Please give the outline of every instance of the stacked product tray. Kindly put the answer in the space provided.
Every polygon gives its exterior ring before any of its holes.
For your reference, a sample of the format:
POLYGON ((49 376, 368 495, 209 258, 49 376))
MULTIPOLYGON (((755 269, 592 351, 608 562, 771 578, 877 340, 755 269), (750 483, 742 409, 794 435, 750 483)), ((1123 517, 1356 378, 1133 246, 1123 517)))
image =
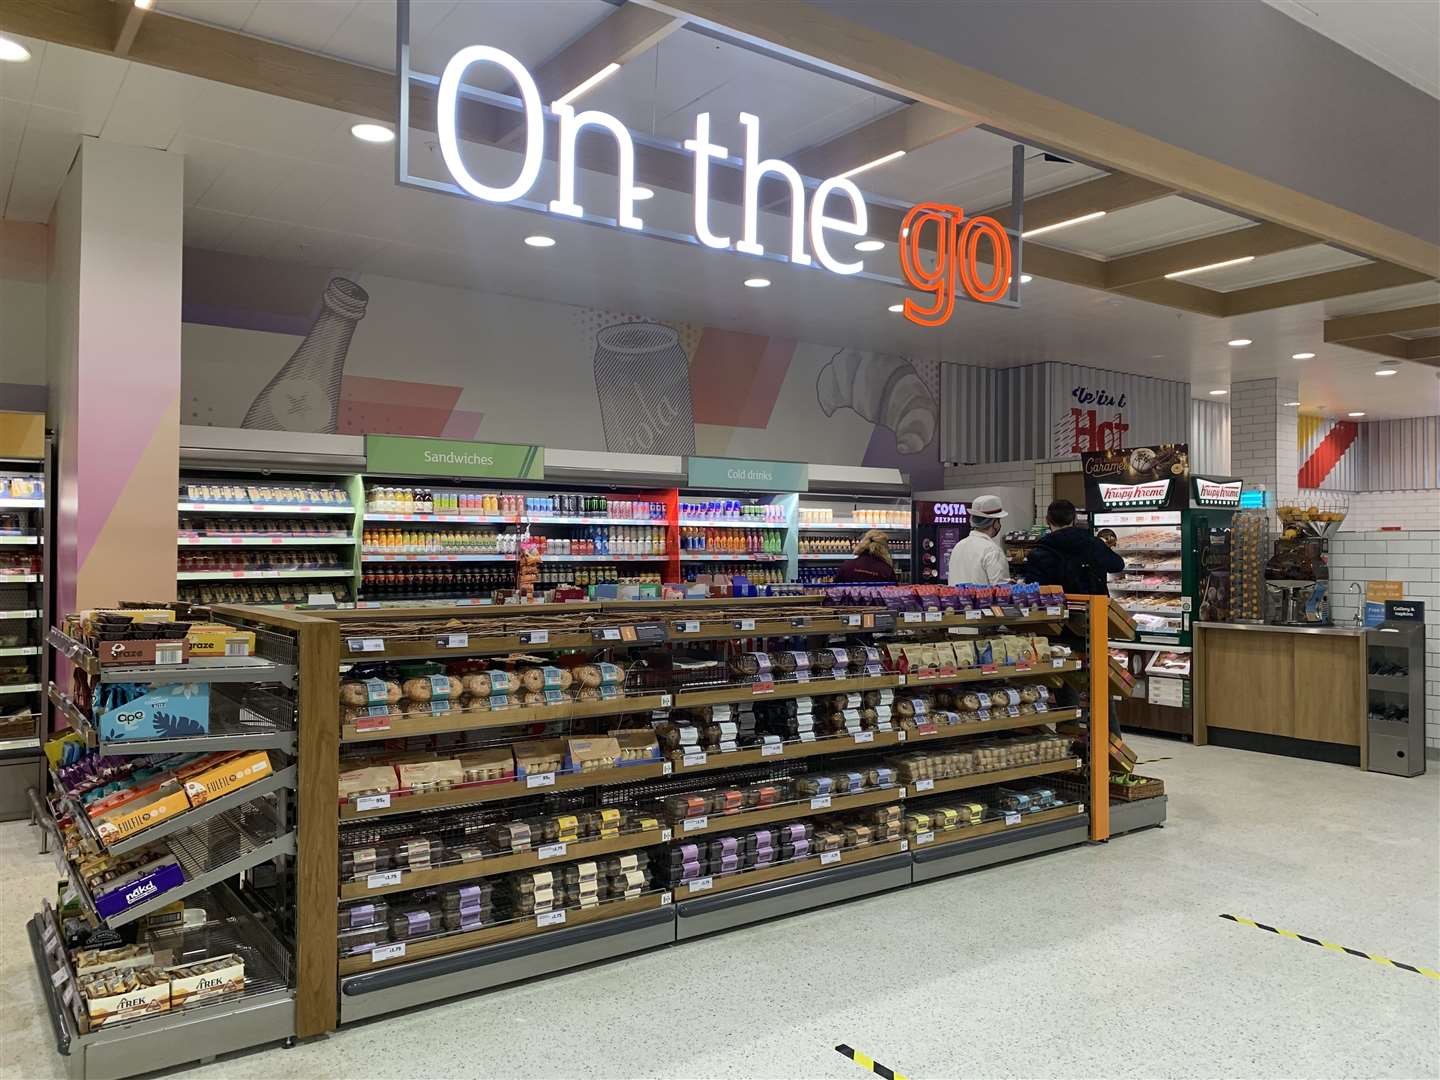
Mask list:
POLYGON ((295 723, 295 638, 257 628, 255 655, 138 664, 103 664, 95 646, 52 628, 49 642, 76 669, 73 687, 49 684, 49 699, 72 732, 62 739, 79 765, 56 761, 48 778, 48 796, 32 787, 31 806, 65 887, 61 911, 46 903, 29 925, 31 944, 68 1074, 76 1078, 124 1076, 292 1037, 295 1031, 294 965, 288 927, 292 920, 296 834, 293 795, 299 784, 295 723), (175 975, 173 998, 97 1006, 92 974, 76 967, 76 948, 108 949, 126 943, 165 959, 147 967, 175 975), (208 698, 208 715, 138 738, 125 737, 117 720, 84 701, 116 683, 174 695, 177 701, 208 698), (146 772, 127 773, 126 768, 165 770, 198 760, 193 777, 204 790, 185 789, 151 804, 149 824, 93 814, 105 794, 145 782, 146 772), (180 997, 181 975, 195 977, 193 965, 208 960, 223 969, 222 956, 235 962, 228 986, 180 997), (101 861, 159 868, 118 889, 92 869, 101 861), (163 912, 178 901, 186 907, 186 923, 168 927, 163 912), (104 784, 86 762, 113 763, 104 784), (257 779, 246 782, 223 773, 243 765, 257 779))
MULTIPOLYGON (((824 605, 818 596, 339 613, 302 617, 308 623, 339 623, 330 662, 344 689, 330 707, 339 753, 329 780, 335 814, 329 850, 317 838, 300 852, 306 867, 338 882, 329 910, 300 910, 301 933, 335 941, 331 994, 341 1024, 782 914, 1085 840, 1093 826, 1084 802, 1061 796, 1045 781, 1082 765, 1051 725, 1083 717, 1089 678, 1085 642, 1066 636, 1074 651, 990 657, 972 667, 927 668, 905 645, 1036 636, 1058 646, 1075 614, 1066 608, 959 613, 824 605), (982 710, 956 707, 961 694, 983 686, 988 694, 982 710), (752 672, 747 659, 763 651, 777 666, 752 672)), ((222 607, 231 618, 278 616, 222 607)))

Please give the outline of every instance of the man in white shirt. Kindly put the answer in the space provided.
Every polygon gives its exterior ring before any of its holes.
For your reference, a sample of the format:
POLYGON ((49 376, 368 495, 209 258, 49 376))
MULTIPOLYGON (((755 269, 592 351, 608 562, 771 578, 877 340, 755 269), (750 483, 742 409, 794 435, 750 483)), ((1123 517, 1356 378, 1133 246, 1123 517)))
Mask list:
POLYGON ((948 567, 948 582, 951 586, 966 584, 992 585, 1006 580, 1010 577, 1008 560, 998 540, 1003 526, 1003 519, 1008 516, 999 497, 994 495, 985 495, 975 499, 970 508, 971 532, 952 549, 948 567))

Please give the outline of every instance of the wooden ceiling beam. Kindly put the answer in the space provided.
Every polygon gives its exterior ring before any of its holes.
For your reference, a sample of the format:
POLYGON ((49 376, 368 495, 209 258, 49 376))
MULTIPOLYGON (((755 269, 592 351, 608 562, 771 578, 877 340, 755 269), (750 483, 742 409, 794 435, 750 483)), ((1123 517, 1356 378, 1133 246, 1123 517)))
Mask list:
POLYGON ((127 57, 148 8, 149 4, 144 7, 132 0, 117 0, 114 6, 115 39, 112 52, 118 57, 127 57))
POLYGON ((1409 359, 1407 352, 1407 340, 1397 337, 1383 334, 1374 336, 1356 338, 1340 343, 1348 347, 1397 360, 1409 359))
MULTIPOLYGON (((1112 212, 1151 201, 1174 193, 1172 189, 1134 176, 1118 173, 1111 173, 1044 194, 1026 198, 1023 207, 1023 224, 1026 231, 1056 224, 1099 211, 1112 212)), ((1009 203, 978 212, 994 217, 1003 225, 1010 225, 1010 207, 1009 203)))
POLYGON ((1106 264, 1107 288, 1114 289, 1149 281, 1163 280, 1167 274, 1249 256, 1262 256, 1319 243, 1311 237, 1280 225, 1262 223, 1109 260, 1106 264))
POLYGON ((1408 339, 1406 343, 1406 358, 1413 361, 1434 364, 1440 363, 1440 335, 1431 335, 1423 337, 1408 339))
POLYGON ((1225 315, 1234 316, 1346 296, 1430 280, 1429 275, 1388 263, 1370 263, 1232 291, 1225 293, 1225 315))
MULTIPOLYGON (((1106 287, 1115 293, 1177 309, 1214 317, 1223 317, 1225 313, 1225 293, 1180 281, 1172 281, 1161 278, 1119 287, 1106 287)), ((1025 250, 1026 266, 1028 270, 1031 245, 1027 243, 1025 250)), ((1101 263, 1107 273, 1110 264, 1101 263)))
MULTIPOLYGON (((538 67, 532 72, 542 101, 547 106, 611 64, 623 65, 647 52, 684 25, 684 21, 636 4, 626 3, 614 10, 598 23, 538 67)), ((498 145, 508 148, 518 145, 523 129, 523 116, 517 112, 504 116, 497 140, 498 145)))
POLYGON ((1325 342, 1348 342, 1355 339, 1404 332, 1410 332, 1440 328, 1440 303, 1326 319, 1323 328, 1325 342))

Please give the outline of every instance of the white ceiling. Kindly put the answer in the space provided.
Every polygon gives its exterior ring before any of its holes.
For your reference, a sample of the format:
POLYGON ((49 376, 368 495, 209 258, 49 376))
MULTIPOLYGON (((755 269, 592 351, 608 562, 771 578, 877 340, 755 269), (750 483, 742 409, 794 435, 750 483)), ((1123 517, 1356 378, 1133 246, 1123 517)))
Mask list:
POLYGON ((1431 0, 1265 0, 1273 7, 1434 97, 1440 98, 1440 3, 1431 0))
MULTIPOLYGON (((1319 342, 1325 315, 1440 300, 1436 284, 1222 321, 1038 278, 1025 288, 1023 311, 963 303, 944 330, 924 330, 885 310, 901 296, 894 287, 768 261, 763 271, 775 286, 753 291, 739 284, 757 268, 751 259, 394 186, 392 148, 359 143, 347 131, 356 117, 108 57, 29 40, 31 62, 0 65, 0 198, 6 219, 45 221, 82 134, 185 154, 185 233, 189 246, 301 261, 333 268, 652 314, 658 317, 997 367, 1054 360, 1192 381, 1197 396, 1244 378, 1296 375, 1307 404, 1380 416, 1439 412, 1435 373, 1410 363, 1394 379, 1374 379, 1375 357, 1319 342), (558 247, 540 252, 519 242, 537 228, 557 236, 558 247), (1256 340, 1250 350, 1231 350, 1224 342, 1240 335, 1256 340), (1290 361, 1297 351, 1317 351, 1315 361, 1290 361)), ((678 139, 702 108, 731 123, 742 107, 763 116, 764 152, 780 154, 825 140, 897 105, 891 99, 694 34, 680 32, 583 99, 620 115, 635 128, 678 139)), ((159 7, 385 67, 379 44, 390 47, 389 0, 158 0, 159 7)), ((1011 141, 974 129, 933 144, 861 177, 865 189, 899 201, 938 197, 976 208, 1008 202, 1011 141)), ((598 0, 547 2, 544 20, 518 18, 516 2, 415 4, 417 41, 446 50, 475 32, 460 25, 482 7, 492 16, 483 33, 536 65, 614 9, 598 0)), ((1246 226, 1246 219, 1172 196, 1045 236, 1044 242, 1103 258, 1246 226)), ((1351 263, 1355 257, 1316 245, 1264 258, 1195 283, 1226 290, 1351 263)), ((1027 154, 1026 189, 1031 196, 1099 175, 1084 165, 1050 162, 1027 154)), ((663 190, 639 208, 648 224, 689 233, 690 198, 663 190)), ((614 215, 614 179, 583 174, 579 188, 588 210, 614 215)), ((418 133, 411 140, 414 172, 441 176, 430 136, 418 133)), ((506 150, 470 146, 467 157, 511 170, 506 150)), ((866 256, 870 269, 895 275, 894 249, 866 256)), ((768 219, 761 233, 767 247, 779 248, 784 221, 768 219)), ((716 208, 716 228, 735 232, 734 208, 716 208)), ((547 168, 536 193, 554 185, 547 168)))

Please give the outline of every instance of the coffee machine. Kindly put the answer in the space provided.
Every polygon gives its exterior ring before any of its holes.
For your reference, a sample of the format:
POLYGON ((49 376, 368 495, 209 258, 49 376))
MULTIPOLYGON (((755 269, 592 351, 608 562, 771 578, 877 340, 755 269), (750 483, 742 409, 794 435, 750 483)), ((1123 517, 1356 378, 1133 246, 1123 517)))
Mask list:
POLYGON ((1277 511, 1282 527, 1281 535, 1275 537, 1273 553, 1266 566, 1267 610, 1271 624, 1293 626, 1331 626, 1329 598, 1329 540, 1339 529, 1345 515, 1340 511, 1323 511, 1313 508, 1280 507, 1277 511))

